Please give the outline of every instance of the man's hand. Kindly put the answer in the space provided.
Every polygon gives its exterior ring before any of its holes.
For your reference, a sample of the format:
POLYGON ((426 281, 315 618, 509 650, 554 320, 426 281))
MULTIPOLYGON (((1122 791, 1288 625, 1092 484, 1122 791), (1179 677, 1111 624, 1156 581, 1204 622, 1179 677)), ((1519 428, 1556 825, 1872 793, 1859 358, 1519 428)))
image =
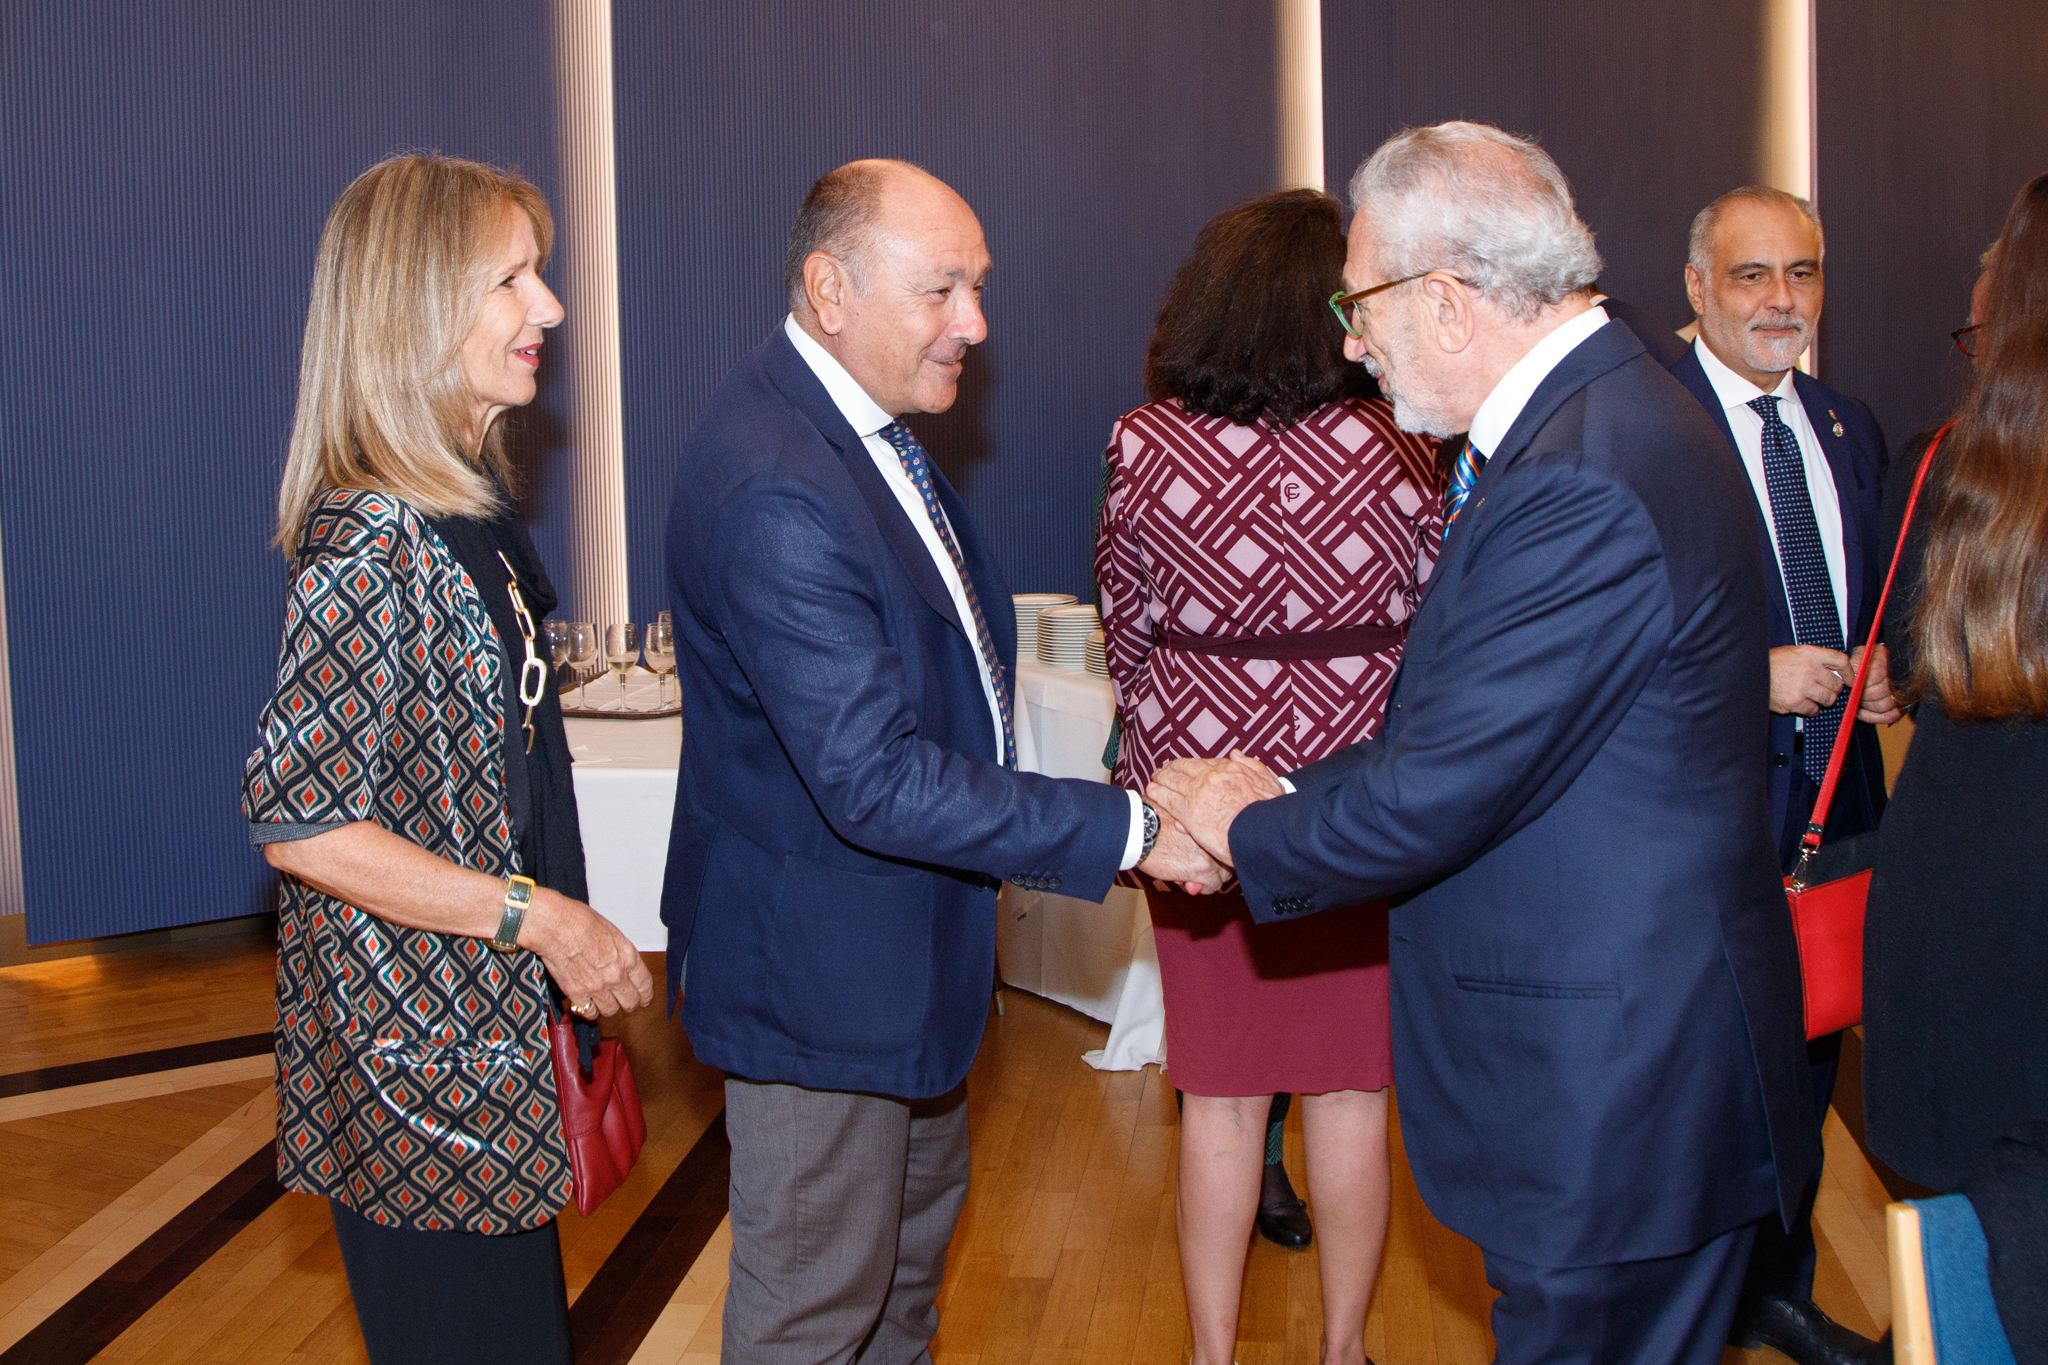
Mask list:
POLYGON ((1850 657, 1840 652, 1810 645, 1776 647, 1769 651, 1770 669, 1770 709, 1775 713, 1811 717, 1833 704, 1840 691, 1854 675, 1850 657))
MULTIPOLYGON (((1858 720, 1874 724, 1890 724, 1903 718, 1903 711, 1893 695, 1889 678, 1888 653, 1883 643, 1875 646, 1860 705, 1858 720)), ((1866 647, 1859 646, 1848 655, 1851 678, 1861 662, 1866 647)))
POLYGON ((1177 759, 1156 771, 1146 793, 1150 801, 1180 822, 1197 843, 1222 865, 1234 866, 1227 833, 1237 814, 1250 803, 1285 794, 1278 781, 1264 765, 1236 750, 1226 759, 1177 759))
POLYGON ((1149 855, 1136 869, 1161 881, 1180 883, 1189 894, 1210 894, 1217 891, 1230 880, 1230 873, 1216 862, 1168 813, 1160 811, 1160 832, 1149 855))

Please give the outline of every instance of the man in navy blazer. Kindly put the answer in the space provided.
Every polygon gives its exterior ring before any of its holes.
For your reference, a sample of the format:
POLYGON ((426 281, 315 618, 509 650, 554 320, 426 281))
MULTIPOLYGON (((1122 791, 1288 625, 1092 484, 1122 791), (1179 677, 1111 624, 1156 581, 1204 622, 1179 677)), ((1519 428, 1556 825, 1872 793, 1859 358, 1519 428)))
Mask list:
MULTIPOLYGON (((1712 417, 1727 450, 1736 455, 1758 519, 1771 648, 1770 733, 1756 760, 1769 785, 1772 833, 1782 868, 1789 872, 1812 814, 1835 731, 1845 721, 1853 728, 1825 833, 1829 840, 1875 829, 1885 804, 1883 756, 1874 725, 1899 719, 1881 644, 1854 717, 1847 696, 1879 596, 1888 555, 1877 528, 1887 449, 1880 429, 1864 404, 1793 368, 1810 343, 1824 302, 1824 233, 1810 203, 1778 189, 1749 185, 1726 193, 1702 209, 1692 225, 1684 282, 1699 323, 1699 337, 1672 372, 1712 417)), ((1769 1344, 1803 1365, 1848 1365, 1867 1356, 1873 1344, 1828 1318, 1811 1300, 1815 1262, 1810 1191, 1802 1215, 1787 1234, 1760 1231, 1733 1338, 1741 1346, 1769 1344)), ((1809 1045, 1816 1125, 1824 1121, 1834 1086, 1841 1038, 1833 1034, 1809 1045)))
POLYGON ((792 228, 784 273, 791 315, 724 380, 682 449, 665 547, 687 720, 663 900, 673 994, 697 1057, 726 1071, 734 1248, 722 1343, 725 1361, 927 1361, 946 1252, 969 1177, 964 1080, 980 1042, 994 970, 994 900, 998 879, 1100 901, 1118 871, 1141 861, 1155 875, 1216 886, 1221 877, 1200 850, 1133 795, 1112 786, 1015 772, 1010 706, 1016 643, 1012 600, 961 502, 899 417, 951 406, 967 350, 987 334, 978 302, 990 261, 973 211, 945 184, 904 163, 863 161, 838 169, 812 187, 792 228))
POLYGON ((1291 775, 1291 792, 1241 758, 1168 765, 1149 794, 1237 873, 1261 922, 1389 895, 1395 1058, 1407 1152, 1431 1211, 1485 1251, 1499 1362, 1719 1362, 1757 1223, 1794 1213, 1818 1155, 1807 1100, 1795 950, 1766 830, 1764 793, 1753 762, 1767 695, 1764 595, 1754 514, 1710 423, 1632 334, 1589 302, 1600 262, 1561 173, 1537 146, 1480 125, 1456 123, 1397 134, 1355 176, 1346 284, 1354 290, 1348 353, 1368 363, 1408 429, 1470 432, 1472 469, 1448 491, 1446 545, 1411 629, 1381 736, 1291 775))

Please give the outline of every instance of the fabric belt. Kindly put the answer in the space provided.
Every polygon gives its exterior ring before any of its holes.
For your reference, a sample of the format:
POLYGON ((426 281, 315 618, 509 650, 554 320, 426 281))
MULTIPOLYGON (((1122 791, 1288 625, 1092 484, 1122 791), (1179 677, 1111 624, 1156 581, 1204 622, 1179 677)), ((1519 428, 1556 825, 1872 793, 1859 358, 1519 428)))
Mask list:
POLYGON ((1273 635, 1204 636, 1165 632, 1160 638, 1165 647, 1186 652, 1246 659, 1298 660, 1320 660, 1374 654, 1401 646, 1408 632, 1409 621, 1394 624, 1373 624, 1334 629, 1273 635))

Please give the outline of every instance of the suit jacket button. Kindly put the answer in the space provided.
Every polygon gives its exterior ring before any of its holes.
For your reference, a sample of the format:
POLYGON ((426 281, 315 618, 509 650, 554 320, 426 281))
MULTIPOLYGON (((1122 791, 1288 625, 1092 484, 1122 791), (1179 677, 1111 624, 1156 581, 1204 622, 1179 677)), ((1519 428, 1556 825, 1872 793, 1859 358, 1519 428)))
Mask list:
POLYGON ((1045 879, 1045 889, 1049 891, 1057 891, 1060 887, 1062 883, 1060 878, 1056 876, 1050 876, 1045 879))
POLYGON ((1788 766, 1788 756, 1782 753, 1773 756, 1773 762, 1776 767, 1782 768, 1788 766))

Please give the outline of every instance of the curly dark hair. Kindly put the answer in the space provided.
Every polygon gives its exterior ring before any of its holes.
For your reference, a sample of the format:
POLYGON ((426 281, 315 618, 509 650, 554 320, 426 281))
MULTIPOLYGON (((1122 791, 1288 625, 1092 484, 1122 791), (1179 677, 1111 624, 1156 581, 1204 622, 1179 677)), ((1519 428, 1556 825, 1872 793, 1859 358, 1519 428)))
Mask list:
POLYGON ((1282 429, 1339 397, 1376 397, 1377 388, 1362 366, 1343 357, 1344 331, 1326 302, 1341 287, 1345 247, 1338 201, 1315 189, 1276 192, 1235 205, 1207 223, 1167 288, 1146 354, 1143 379, 1152 400, 1178 399, 1193 412, 1248 425, 1261 419, 1282 429))

